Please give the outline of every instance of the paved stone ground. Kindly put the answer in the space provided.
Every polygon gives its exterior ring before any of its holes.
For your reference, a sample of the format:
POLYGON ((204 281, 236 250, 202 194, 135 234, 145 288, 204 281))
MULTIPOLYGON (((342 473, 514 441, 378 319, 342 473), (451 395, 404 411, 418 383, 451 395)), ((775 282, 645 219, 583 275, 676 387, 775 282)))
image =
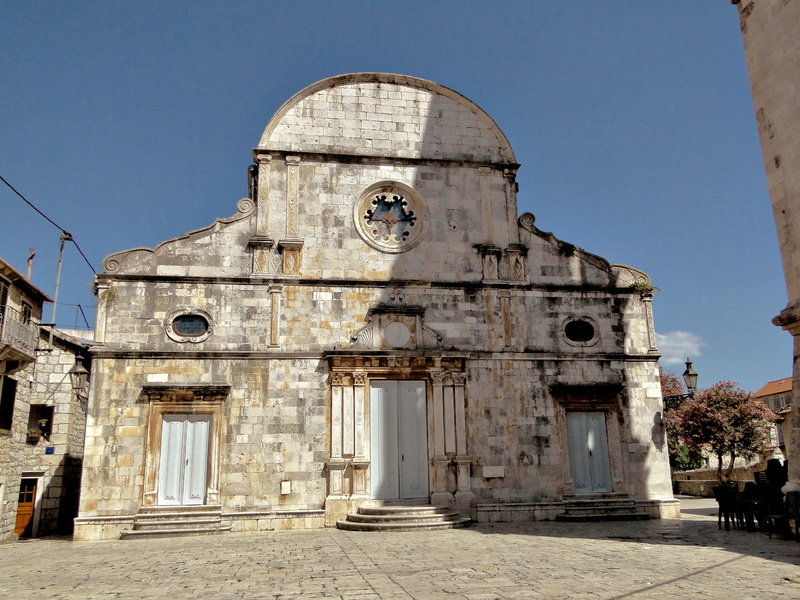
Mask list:
POLYGON ((230 534, 207 537, 75 543, 64 539, 45 539, 0 545, 0 598, 16 599, 225 599, 317 599, 388 600, 603 599, 800 599, 800 544, 754 532, 717 530, 714 500, 682 500, 683 519, 627 523, 538 523, 479 525, 459 530, 405 533, 370 533, 324 530, 230 534))

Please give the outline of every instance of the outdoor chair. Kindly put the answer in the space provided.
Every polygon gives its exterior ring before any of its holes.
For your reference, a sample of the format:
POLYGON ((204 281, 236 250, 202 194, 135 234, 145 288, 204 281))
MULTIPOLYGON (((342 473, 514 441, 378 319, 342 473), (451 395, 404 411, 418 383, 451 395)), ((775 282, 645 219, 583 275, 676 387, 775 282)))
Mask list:
POLYGON ((718 528, 721 529, 724 518, 725 530, 730 530, 730 522, 733 521, 735 529, 736 525, 735 500, 734 493, 730 486, 722 485, 714 488, 713 493, 718 505, 718 528))

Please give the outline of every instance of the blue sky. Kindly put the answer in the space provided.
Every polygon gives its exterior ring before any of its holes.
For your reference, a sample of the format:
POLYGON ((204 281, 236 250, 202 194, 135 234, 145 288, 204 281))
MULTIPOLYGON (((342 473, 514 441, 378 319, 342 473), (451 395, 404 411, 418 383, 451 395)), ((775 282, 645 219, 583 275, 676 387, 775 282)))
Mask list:
MULTIPOLYGON (((365 71, 397 72, 432 80, 460 92, 481 106, 507 135, 519 162, 519 212, 533 212, 538 227, 615 263, 629 264, 648 272, 661 291, 653 299, 663 367, 681 373, 686 355, 692 358, 703 388, 727 378, 752 391, 769 381, 791 375, 791 336, 769 322, 786 305, 786 294, 754 118, 736 9, 726 0, 696 2, 549 0, 491 2, 252 2, 49 2, 10 0, 0 5, 0 174, 73 237, 97 270, 109 253, 133 247, 147 247, 235 213, 237 200, 246 195, 246 171, 265 124, 286 99, 310 84, 336 74, 365 71)), ((32 281, 53 295, 60 233, 0 183, 0 255, 24 273, 29 247, 36 250, 32 281)), ((57 317, 60 326, 82 325, 78 303, 93 322, 92 272, 73 246, 66 248, 57 317)))

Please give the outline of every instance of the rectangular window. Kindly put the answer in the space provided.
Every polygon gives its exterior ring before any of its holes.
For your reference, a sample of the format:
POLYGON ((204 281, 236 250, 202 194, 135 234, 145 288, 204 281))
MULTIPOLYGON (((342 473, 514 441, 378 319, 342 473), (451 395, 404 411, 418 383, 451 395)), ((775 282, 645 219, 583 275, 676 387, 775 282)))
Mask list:
POLYGON ((32 316, 32 306, 24 301, 21 307, 21 315, 23 324, 27 324, 31 322, 32 316))
POLYGON ((2 376, 2 388, 0 388, 0 430, 10 430, 12 425, 17 384, 17 381, 7 376, 2 376))
POLYGON ((52 425, 54 410, 52 406, 40 404, 31 404, 30 409, 28 425, 28 430, 39 430, 45 439, 49 439, 52 429, 52 425))

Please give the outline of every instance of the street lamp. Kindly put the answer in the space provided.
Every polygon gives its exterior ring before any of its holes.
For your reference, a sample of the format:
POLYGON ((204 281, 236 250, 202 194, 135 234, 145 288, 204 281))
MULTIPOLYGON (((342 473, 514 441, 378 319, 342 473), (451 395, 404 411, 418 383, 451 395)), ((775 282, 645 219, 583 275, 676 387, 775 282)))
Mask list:
POLYGON ((692 368, 692 362, 687 358, 685 365, 686 365, 686 369, 682 375, 686 386, 689 393, 687 397, 692 397, 697 388, 698 375, 696 371, 692 368))
POLYGON ((693 397, 697 388, 698 374, 692 367, 692 362, 687 358, 685 363, 686 369, 683 374, 683 379, 688 391, 686 394, 669 395, 663 397, 663 401, 665 410, 673 410, 679 408, 684 401, 693 397))
POLYGON ((70 378, 72 390, 79 396, 85 395, 85 388, 88 381, 89 373, 83 365, 83 358, 79 356, 76 356, 75 363, 71 369, 67 372, 70 378))

